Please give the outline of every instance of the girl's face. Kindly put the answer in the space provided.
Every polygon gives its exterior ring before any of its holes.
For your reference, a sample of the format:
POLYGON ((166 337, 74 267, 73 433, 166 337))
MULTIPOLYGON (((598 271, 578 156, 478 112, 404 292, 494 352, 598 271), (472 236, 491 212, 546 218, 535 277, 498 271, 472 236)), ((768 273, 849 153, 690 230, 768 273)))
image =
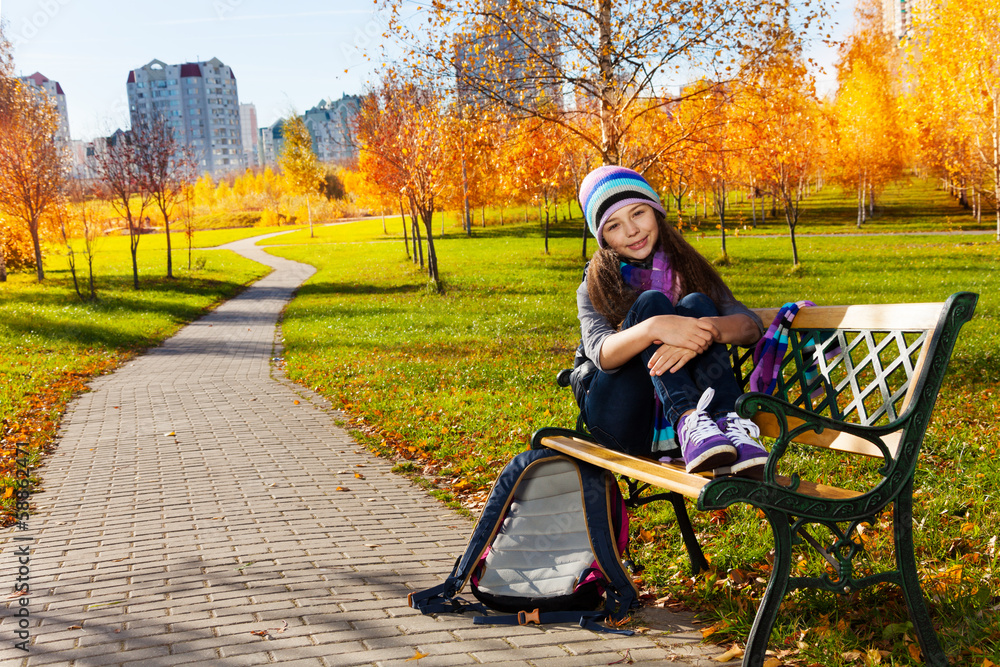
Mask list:
POLYGON ((614 250, 622 257, 633 260, 642 261, 648 258, 655 250, 658 240, 658 227, 653 207, 646 204, 638 203, 623 207, 610 216, 604 226, 602 234, 606 246, 614 250))

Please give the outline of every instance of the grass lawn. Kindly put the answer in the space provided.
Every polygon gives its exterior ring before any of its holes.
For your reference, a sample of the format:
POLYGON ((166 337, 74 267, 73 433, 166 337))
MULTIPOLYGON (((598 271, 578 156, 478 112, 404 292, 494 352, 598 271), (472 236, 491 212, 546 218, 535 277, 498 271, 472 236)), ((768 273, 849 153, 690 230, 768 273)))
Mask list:
POLYGON ((112 370, 135 353, 155 345, 210 308, 239 292, 243 287, 267 273, 267 268, 225 250, 198 250, 194 253, 197 270, 186 270, 186 252, 174 254, 176 280, 165 280, 165 252, 156 252, 140 243, 139 258, 140 291, 132 290, 132 270, 127 237, 101 238, 95 264, 98 302, 82 303, 75 293, 64 256, 46 254, 46 280, 40 286, 32 273, 12 274, 6 283, 0 283, 0 504, 4 516, 14 502, 9 493, 13 481, 11 453, 16 442, 28 442, 33 464, 50 444, 67 399, 83 388, 90 377, 112 370))
MULTIPOLYGON (((579 336, 574 294, 583 270, 577 220, 554 228, 547 256, 536 224, 479 229, 471 240, 455 229, 436 242, 445 290, 441 295, 427 289, 425 276, 407 260, 400 241, 382 243, 381 222, 332 227, 324 244, 272 247, 273 254, 314 264, 319 270, 289 307, 283 324, 288 375, 326 395, 347 412, 359 438, 454 504, 474 508, 483 500, 499 467, 527 445, 528 435, 541 426, 573 426, 577 412, 572 396, 554 384, 555 372, 570 364, 579 336)), ((955 664, 983 664, 983 657, 1000 663, 1000 600, 994 592, 1000 519, 995 494, 1000 475, 994 463, 1000 439, 994 420, 1000 388, 1000 334, 997 330, 1000 246, 987 235, 800 239, 801 268, 791 272, 788 238, 732 238, 728 249, 735 262, 720 271, 738 296, 753 308, 806 298, 822 304, 942 301, 955 291, 968 290, 982 295, 975 318, 964 328, 927 437, 915 493, 918 562, 942 642, 955 664)), ((711 640, 743 640, 768 573, 769 537, 755 512, 742 509, 693 517, 713 572, 692 578, 669 508, 647 508, 636 517, 647 541, 634 540, 636 555, 647 567, 643 583, 647 593, 668 606, 695 609, 706 623, 718 624, 711 640)), ((895 589, 885 586, 843 599, 806 593, 792 598, 770 644, 787 650, 785 664, 861 664, 877 655, 882 664, 915 664, 905 606, 895 589)), ((873 567, 890 556, 891 526, 870 528, 873 567)), ((719 238, 689 235, 706 257, 719 255, 719 238)))

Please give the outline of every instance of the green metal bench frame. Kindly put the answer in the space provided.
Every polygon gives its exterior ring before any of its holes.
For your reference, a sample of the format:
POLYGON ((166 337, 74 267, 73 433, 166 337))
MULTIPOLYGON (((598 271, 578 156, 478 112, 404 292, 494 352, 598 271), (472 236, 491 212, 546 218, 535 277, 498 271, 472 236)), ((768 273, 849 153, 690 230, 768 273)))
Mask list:
MULTIPOLYGON (((748 392, 737 401, 738 413, 757 422, 764 435, 774 438, 762 482, 742 478, 687 474, 682 467, 606 450, 582 432, 563 429, 542 429, 532 437, 532 447, 550 447, 625 476, 633 505, 661 499, 671 500, 695 572, 708 567, 691 527, 682 497, 696 498, 698 510, 723 509, 736 503, 746 503, 762 510, 772 529, 775 555, 770 578, 746 644, 743 666, 762 666, 768 642, 783 598, 795 589, 810 588, 845 594, 878 583, 894 583, 902 589, 926 665, 949 664, 937 638, 922 592, 913 553, 912 489, 920 447, 960 329, 973 316, 978 295, 962 291, 942 303, 803 308, 795 318, 774 396, 748 392), (864 493, 805 481, 796 472, 787 477, 777 474, 778 464, 793 442, 882 460, 877 483, 864 493), (896 570, 855 578, 854 560, 865 550, 856 530, 863 523, 873 524, 891 504, 896 570), (791 577, 793 541, 806 542, 831 565, 824 577, 791 577), (825 527, 836 540, 825 547, 806 529, 811 525, 825 527), (653 487, 668 489, 668 493, 642 494, 653 487)), ((731 349, 737 379, 745 389, 752 369, 751 350, 731 349)), ((772 320, 778 309, 757 310, 765 322, 772 320)))

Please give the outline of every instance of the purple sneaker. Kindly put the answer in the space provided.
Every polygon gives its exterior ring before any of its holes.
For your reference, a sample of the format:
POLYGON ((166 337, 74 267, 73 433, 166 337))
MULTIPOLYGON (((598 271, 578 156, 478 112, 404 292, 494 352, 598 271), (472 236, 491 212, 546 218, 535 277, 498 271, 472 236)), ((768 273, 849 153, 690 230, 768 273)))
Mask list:
POLYGON ((736 447, 738 457, 731 464, 718 467, 714 472, 716 476, 729 475, 751 478, 759 481, 763 480, 763 475, 768 456, 768 452, 763 448, 757 439, 761 436, 758 426, 750 420, 740 417, 736 412, 731 412, 717 421, 717 426, 736 447))
POLYGON ((699 400, 695 411, 680 418, 677 427, 677 436, 688 473, 695 473, 709 471, 731 463, 736 459, 737 451, 731 440, 725 436, 719 427, 711 418, 706 411, 714 395, 714 390, 708 387, 699 400))

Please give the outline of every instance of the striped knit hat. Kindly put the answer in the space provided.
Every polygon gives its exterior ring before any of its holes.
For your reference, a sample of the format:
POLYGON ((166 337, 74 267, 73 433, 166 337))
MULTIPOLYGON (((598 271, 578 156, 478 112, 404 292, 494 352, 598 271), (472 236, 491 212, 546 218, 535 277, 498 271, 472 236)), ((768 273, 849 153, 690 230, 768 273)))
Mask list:
POLYGON ((656 192, 640 174, 633 170, 618 166, 602 166, 589 173, 580 185, 579 201, 589 228, 597 240, 600 247, 606 247, 602 235, 604 225, 609 217, 621 208, 637 203, 646 203, 666 217, 666 213, 656 192))

